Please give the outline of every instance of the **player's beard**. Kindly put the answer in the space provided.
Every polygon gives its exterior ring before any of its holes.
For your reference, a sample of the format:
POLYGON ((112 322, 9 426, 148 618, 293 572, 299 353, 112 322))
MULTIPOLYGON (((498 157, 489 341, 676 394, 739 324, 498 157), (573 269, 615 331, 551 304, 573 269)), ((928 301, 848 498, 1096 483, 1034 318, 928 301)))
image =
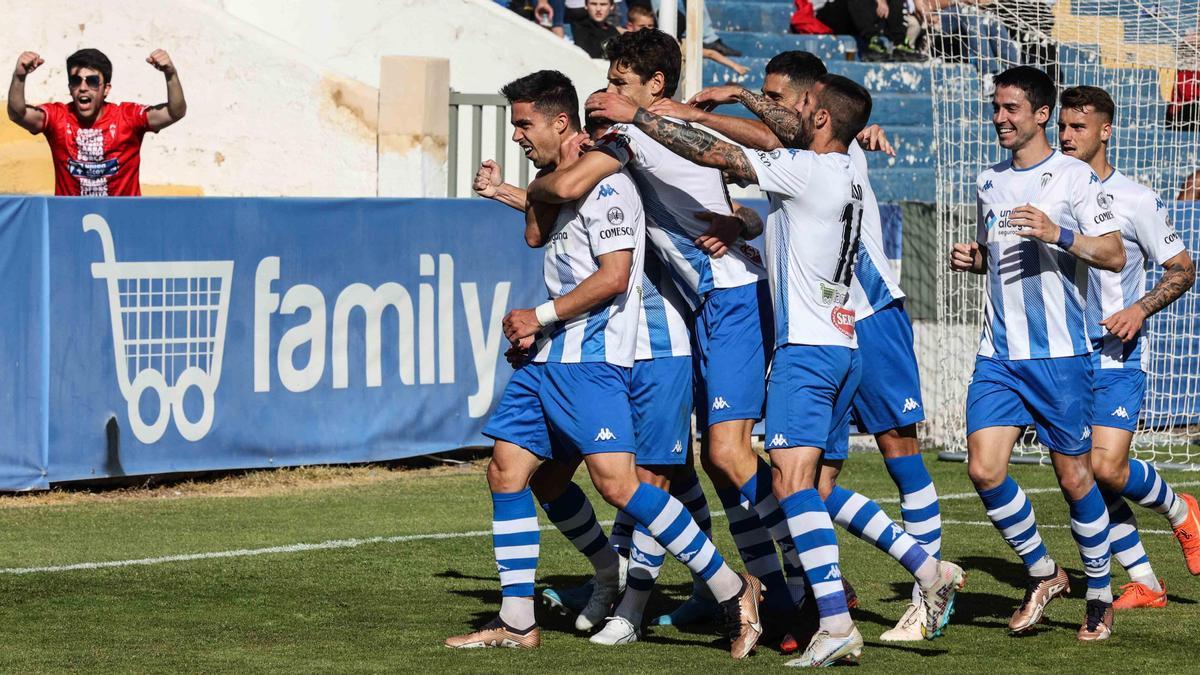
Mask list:
POLYGON ((810 149, 815 136, 813 128, 814 124, 812 115, 805 117, 801 117, 801 122, 798 137, 799 148, 805 150, 810 149))

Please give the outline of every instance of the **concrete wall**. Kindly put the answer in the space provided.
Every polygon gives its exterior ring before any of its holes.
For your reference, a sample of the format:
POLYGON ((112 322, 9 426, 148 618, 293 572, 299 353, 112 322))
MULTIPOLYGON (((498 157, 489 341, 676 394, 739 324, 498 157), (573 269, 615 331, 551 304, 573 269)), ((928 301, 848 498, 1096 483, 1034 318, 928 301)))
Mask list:
MULTIPOLYGON (((188 117, 159 135, 148 134, 143 149, 142 179, 147 193, 231 195, 371 195, 376 191, 377 91, 326 68, 303 52, 232 17, 212 4, 183 0, 90 4, 50 0, 33 5, 7 0, 0 4, 0 41, 10 53, 2 55, 11 68, 21 50, 41 53, 47 63, 27 79, 26 98, 31 103, 68 100, 64 60, 80 47, 99 47, 115 64, 111 100, 157 103, 165 100, 164 77, 144 61, 153 48, 167 49, 176 63, 189 104, 188 117)), ((0 192, 52 192, 53 180, 44 138, 30 136, 4 118, 0 124, 0 192)))
POLYGON ((379 86, 380 57, 391 55, 440 57, 450 59, 450 87, 463 93, 496 93, 502 84, 536 70, 552 67, 572 78, 580 92, 589 92, 603 85, 606 62, 590 60, 583 51, 489 0, 355 0, 349 3, 332 0, 216 0, 231 14, 298 47, 330 67, 372 86, 379 86))

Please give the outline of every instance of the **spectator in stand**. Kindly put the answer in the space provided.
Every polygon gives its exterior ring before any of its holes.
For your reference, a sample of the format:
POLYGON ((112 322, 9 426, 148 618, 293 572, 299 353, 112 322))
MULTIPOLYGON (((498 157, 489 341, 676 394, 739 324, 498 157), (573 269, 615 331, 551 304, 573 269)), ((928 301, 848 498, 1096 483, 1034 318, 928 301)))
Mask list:
POLYGON ((816 18, 812 0, 794 0, 795 8, 790 20, 789 26, 792 33, 801 34, 833 34, 833 30, 816 18))
POLYGON ((910 62, 925 61, 926 57, 906 41, 905 0, 811 0, 817 21, 839 34, 855 36, 860 43, 860 61, 882 61, 886 60, 910 62))
POLYGON ((1177 198, 1178 201, 1200 201, 1200 169, 1197 169, 1193 174, 1186 179, 1177 198))
POLYGON ((1177 65, 1176 78, 1171 102, 1167 107, 1166 120, 1168 127, 1181 130, 1200 130, 1200 30, 1193 30, 1184 37, 1177 47, 1177 65))
MULTIPOLYGON (((708 8, 706 3, 703 13, 702 33, 703 47, 707 50, 712 50, 725 57, 741 57, 743 53, 727 45, 719 36, 712 22, 708 8)), ((627 0, 630 8, 637 6, 648 7, 657 16, 660 11, 660 0, 627 0)), ((676 40, 681 38, 686 27, 686 14, 680 10, 677 21, 676 40)), ((679 6, 681 10, 685 7, 685 2, 681 0, 679 6)))
MULTIPOLYGON (((648 7, 632 5, 628 13, 628 21, 624 31, 631 32, 646 29, 654 29, 656 25, 656 19, 654 14, 648 7)), ((740 75, 744 75, 749 72, 749 68, 734 61, 714 49, 704 48, 702 52, 703 58, 709 59, 732 69, 740 75)))
POLYGON ((992 89, 991 78, 998 73, 1020 64, 1020 50, 1012 32, 1003 24, 995 14, 978 9, 974 0, 917 0, 917 13, 926 24, 938 23, 940 27, 931 41, 931 50, 934 56, 948 61, 971 63, 983 76, 983 91, 990 95, 992 89))
POLYGON ((587 52, 592 59, 604 59, 604 45, 612 38, 618 35, 620 31, 609 21, 614 9, 613 0, 586 0, 585 8, 587 12, 587 18, 571 23, 572 36, 575 44, 587 52))
POLYGON ((28 75, 45 62, 35 52, 24 52, 19 56, 10 85, 7 107, 9 118, 32 134, 44 133, 51 150, 55 173, 55 194, 71 196, 140 196, 140 149, 145 132, 157 132, 173 124, 186 114, 186 104, 178 75, 169 54, 160 49, 154 50, 145 61, 166 76, 167 103, 151 106, 129 103, 108 103, 106 99, 111 89, 112 63, 103 53, 95 49, 82 49, 68 57, 66 63, 71 104, 47 103, 37 106, 26 106, 25 82, 28 75))

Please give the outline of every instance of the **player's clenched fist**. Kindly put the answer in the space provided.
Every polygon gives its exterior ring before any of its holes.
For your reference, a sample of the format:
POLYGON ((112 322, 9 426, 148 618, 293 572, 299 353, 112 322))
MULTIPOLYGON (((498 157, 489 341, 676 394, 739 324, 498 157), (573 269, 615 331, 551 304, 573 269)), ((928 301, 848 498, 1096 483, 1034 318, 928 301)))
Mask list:
POLYGON ((502 324, 503 332, 510 342, 518 342, 522 339, 535 335, 542 328, 533 309, 514 309, 504 318, 502 324))
POLYGON ((976 242, 968 243, 955 243, 952 248, 950 259, 950 266, 952 270, 961 272, 974 271, 976 267, 976 262, 979 255, 979 244, 976 242))
POLYGON ((1060 236, 1060 229, 1058 225, 1051 221, 1045 213, 1030 205, 1026 204, 1013 209, 1010 219, 1011 224, 1020 228, 1017 232, 1019 236, 1036 239, 1048 243, 1056 243, 1060 236))
POLYGON ((19 77, 24 77, 35 70, 43 64, 44 60, 35 52, 26 51, 19 56, 14 73, 19 77))
POLYGON ((156 49, 146 58, 147 62, 166 75, 171 75, 175 73, 175 68, 169 55, 163 49, 156 49))
POLYGON ((502 167, 493 160, 486 160, 480 166, 475 176, 473 184, 473 189, 480 197, 491 198, 495 196, 498 188, 502 183, 502 167))

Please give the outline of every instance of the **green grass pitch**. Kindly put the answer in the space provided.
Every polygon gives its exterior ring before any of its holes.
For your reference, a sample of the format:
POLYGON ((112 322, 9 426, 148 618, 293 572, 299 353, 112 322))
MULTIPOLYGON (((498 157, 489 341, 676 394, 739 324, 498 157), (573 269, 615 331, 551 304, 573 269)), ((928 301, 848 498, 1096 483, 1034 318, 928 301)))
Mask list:
MULTIPOLYGON (((609 648, 592 645, 563 619, 542 613, 543 647, 534 653, 505 650, 452 651, 441 646, 442 639, 490 618, 497 609, 499 590, 488 536, 490 509, 481 463, 454 470, 386 471, 383 478, 352 485, 320 482, 222 494, 218 491, 175 494, 168 488, 117 499, 84 497, 61 502, 13 497, 0 503, 0 636, 0 671, 9 672, 625 672, 728 672, 780 667, 786 658, 766 647, 744 662, 732 662, 709 629, 654 629, 637 645, 609 648), (206 558, 111 568, 12 573, 12 569, 218 552, 383 537, 375 542, 345 541, 343 547, 206 558), (439 539, 420 535, 478 532, 439 539)), ((1013 467, 1012 474, 1030 494, 1050 552, 1072 574, 1073 598, 1050 605, 1047 625, 1033 636, 1009 637, 1005 622, 1021 596, 1022 567, 986 519, 961 465, 927 460, 943 500, 945 557, 966 567, 970 578, 946 637, 918 644, 884 644, 877 639, 901 614, 912 583, 898 563, 840 531, 842 569, 855 586, 862 604, 853 614, 867 643, 860 672, 1195 672, 1199 671, 1200 579, 1191 578, 1163 517, 1135 506, 1155 570, 1166 578, 1171 600, 1166 609, 1118 613, 1111 641, 1079 645, 1074 633, 1083 616, 1081 565, 1067 525, 1067 510, 1048 467, 1013 467)), ((556 531, 543 532, 539 584, 577 584, 587 576, 587 564, 556 531)), ((897 518, 896 493, 877 455, 856 452, 847 464, 843 484, 885 502, 884 509, 897 518)), ((684 567, 669 560, 648 613, 668 609, 685 596, 691 586, 684 567)), ((723 518, 713 520, 719 547, 731 560, 736 558, 723 518)), ((1175 484, 1198 484, 1198 474, 1165 472, 1175 484)), ((601 518, 612 518, 612 510, 593 498, 601 518)), ((1128 580, 1116 570, 1117 584, 1128 580)))

